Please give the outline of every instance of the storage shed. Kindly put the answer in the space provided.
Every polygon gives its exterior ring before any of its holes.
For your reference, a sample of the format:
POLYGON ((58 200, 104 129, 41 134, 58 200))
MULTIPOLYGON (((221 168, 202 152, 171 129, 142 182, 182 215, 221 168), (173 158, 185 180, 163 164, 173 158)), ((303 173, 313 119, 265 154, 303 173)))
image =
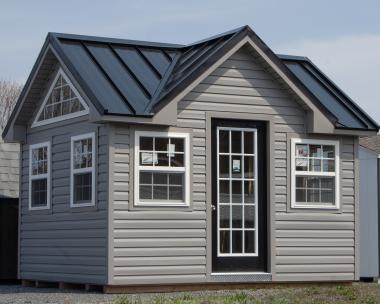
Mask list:
POLYGON ((377 134, 379 126, 306 57, 277 55, 247 26, 233 30, 189 45, 170 44, 53 33, 49 34, 3 135, 6 141, 21 142, 21 213, 19 278, 24 280, 78 283, 103 285, 106 291, 145 288, 200 288, 225 283, 354 281, 359 279, 359 160, 359 137, 377 134))

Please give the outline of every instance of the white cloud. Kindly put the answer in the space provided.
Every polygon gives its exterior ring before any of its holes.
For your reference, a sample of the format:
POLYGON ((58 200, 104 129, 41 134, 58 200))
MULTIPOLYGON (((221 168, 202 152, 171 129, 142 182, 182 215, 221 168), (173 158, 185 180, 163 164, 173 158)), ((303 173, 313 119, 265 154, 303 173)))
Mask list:
POLYGON ((276 53, 285 54, 300 55, 308 57, 357 103, 378 122, 380 123, 380 35, 357 35, 353 36, 345 36, 334 39, 322 40, 305 40, 275 47, 276 53))

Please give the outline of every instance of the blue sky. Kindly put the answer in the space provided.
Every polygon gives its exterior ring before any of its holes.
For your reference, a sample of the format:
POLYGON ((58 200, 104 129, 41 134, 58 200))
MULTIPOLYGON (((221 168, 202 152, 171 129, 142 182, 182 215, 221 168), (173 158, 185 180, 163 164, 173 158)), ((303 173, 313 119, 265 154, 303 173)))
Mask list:
POLYGON ((160 0, 152 1, 103 0, 81 1, 77 0, 55 1, 38 0, 28 1, 10 1, 0 0, 0 79, 9 79, 25 82, 48 31, 116 37, 132 39, 180 43, 188 43, 247 24, 276 52, 308 56, 344 90, 380 123, 380 0, 320 0, 316 1, 294 0, 227 0, 209 1, 205 0, 179 1, 160 0))

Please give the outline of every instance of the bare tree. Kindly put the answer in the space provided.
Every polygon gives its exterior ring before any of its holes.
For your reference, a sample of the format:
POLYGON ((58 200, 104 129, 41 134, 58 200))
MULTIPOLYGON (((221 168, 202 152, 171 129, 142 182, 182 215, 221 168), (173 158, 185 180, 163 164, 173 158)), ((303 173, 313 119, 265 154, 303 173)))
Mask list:
POLYGON ((23 85, 19 83, 14 81, 4 80, 0 80, 0 127, 2 130, 5 126, 9 118, 19 96, 23 87, 23 85))

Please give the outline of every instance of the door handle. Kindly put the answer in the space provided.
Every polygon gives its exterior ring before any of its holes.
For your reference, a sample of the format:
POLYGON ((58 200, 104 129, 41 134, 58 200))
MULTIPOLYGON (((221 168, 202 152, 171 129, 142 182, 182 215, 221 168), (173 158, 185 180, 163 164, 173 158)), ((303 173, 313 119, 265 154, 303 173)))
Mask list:
POLYGON ((216 207, 213 203, 211 206, 211 210, 214 211, 216 210, 216 207))

